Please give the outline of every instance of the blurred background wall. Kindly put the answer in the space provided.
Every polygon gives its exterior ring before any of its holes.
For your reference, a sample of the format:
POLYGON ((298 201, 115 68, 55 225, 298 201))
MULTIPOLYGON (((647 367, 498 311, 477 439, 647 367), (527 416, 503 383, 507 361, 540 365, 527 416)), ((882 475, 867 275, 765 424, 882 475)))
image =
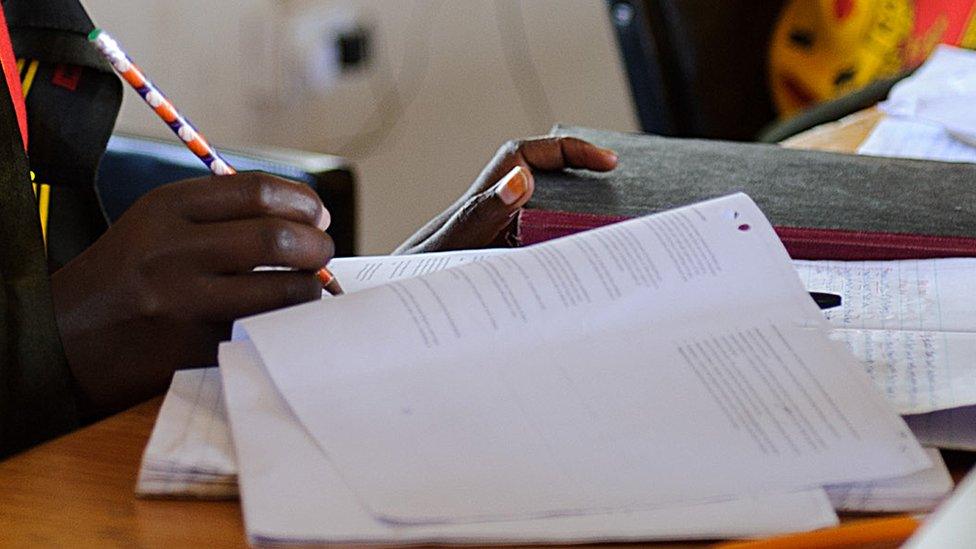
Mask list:
MULTIPOLYGON (((217 147, 279 146, 342 155, 356 163, 360 193, 360 254, 387 253, 415 229, 454 200, 469 184, 504 140, 545 133, 555 121, 631 132, 638 127, 604 3, 595 0, 198 0, 84 0, 96 23, 111 31, 217 147), (336 37, 364 30, 371 51, 363 63, 341 71, 331 61, 336 37)), ((125 132, 170 138, 168 131, 128 89, 117 129, 125 132)))

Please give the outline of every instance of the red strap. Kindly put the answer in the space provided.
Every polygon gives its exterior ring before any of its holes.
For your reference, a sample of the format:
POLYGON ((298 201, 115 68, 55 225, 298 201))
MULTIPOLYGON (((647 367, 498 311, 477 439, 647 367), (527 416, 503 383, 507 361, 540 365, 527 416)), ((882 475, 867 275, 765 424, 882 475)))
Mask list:
POLYGON ((12 100, 18 121, 24 147, 26 152, 28 144, 28 136, 27 113, 19 73, 16 66, 16 59, 9 34, 5 17, 2 7, 0 5, 0 61, 12 100))

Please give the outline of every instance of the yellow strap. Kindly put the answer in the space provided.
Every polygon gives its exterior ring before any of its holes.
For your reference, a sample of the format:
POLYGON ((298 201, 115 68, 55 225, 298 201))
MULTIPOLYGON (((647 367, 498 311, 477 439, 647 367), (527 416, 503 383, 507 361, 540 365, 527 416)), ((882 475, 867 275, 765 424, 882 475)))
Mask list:
POLYGON ((40 184, 40 190, 38 198, 38 207, 43 239, 46 249, 47 245, 48 222, 50 202, 51 188, 49 184, 40 184))
POLYGON ((40 61, 32 60, 23 79, 22 85, 24 98, 26 99, 29 93, 37 73, 40 61))

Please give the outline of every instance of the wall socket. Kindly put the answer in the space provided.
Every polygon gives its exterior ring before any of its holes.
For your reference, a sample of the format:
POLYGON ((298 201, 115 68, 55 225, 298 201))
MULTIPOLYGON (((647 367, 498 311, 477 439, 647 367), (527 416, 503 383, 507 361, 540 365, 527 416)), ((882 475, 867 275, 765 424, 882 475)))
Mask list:
POLYGON ((240 50, 242 54, 241 73, 249 103, 256 108, 279 108, 308 96, 328 94, 347 81, 367 76, 374 56, 375 27, 368 22, 368 18, 353 10, 340 7, 320 7, 292 12, 270 2, 256 5, 241 15, 240 50))
POLYGON ((288 35, 292 37, 291 50, 296 58, 301 89, 306 92, 317 93, 328 92, 345 78, 355 77, 365 72, 371 62, 373 42, 373 27, 366 22, 364 17, 352 10, 340 8, 307 10, 291 16, 288 35))

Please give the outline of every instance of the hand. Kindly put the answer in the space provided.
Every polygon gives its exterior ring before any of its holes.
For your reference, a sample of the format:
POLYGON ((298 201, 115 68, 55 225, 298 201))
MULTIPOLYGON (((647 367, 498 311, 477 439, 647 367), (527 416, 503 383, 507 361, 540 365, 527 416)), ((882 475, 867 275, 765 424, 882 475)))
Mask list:
POLYGON ((218 342, 229 338, 231 322, 237 318, 320 298, 321 287, 313 272, 326 264, 333 255, 333 242, 324 232, 331 218, 314 192, 304 185, 257 173, 179 182, 156 189, 137 201, 95 244, 51 277, 55 310, 64 348, 74 377, 94 412, 116 411, 165 390, 174 369, 215 365, 218 342), (251 272, 257 266, 289 267, 297 271, 251 272))
POLYGON ((515 229, 517 214, 530 199, 534 190, 533 170, 554 171, 569 168, 578 168, 596 171, 610 171, 616 167, 618 158, 614 152, 571 137, 545 137, 510 142, 500 148, 492 160, 462 197, 400 246, 395 253, 412 253, 488 247, 507 247, 515 229))

